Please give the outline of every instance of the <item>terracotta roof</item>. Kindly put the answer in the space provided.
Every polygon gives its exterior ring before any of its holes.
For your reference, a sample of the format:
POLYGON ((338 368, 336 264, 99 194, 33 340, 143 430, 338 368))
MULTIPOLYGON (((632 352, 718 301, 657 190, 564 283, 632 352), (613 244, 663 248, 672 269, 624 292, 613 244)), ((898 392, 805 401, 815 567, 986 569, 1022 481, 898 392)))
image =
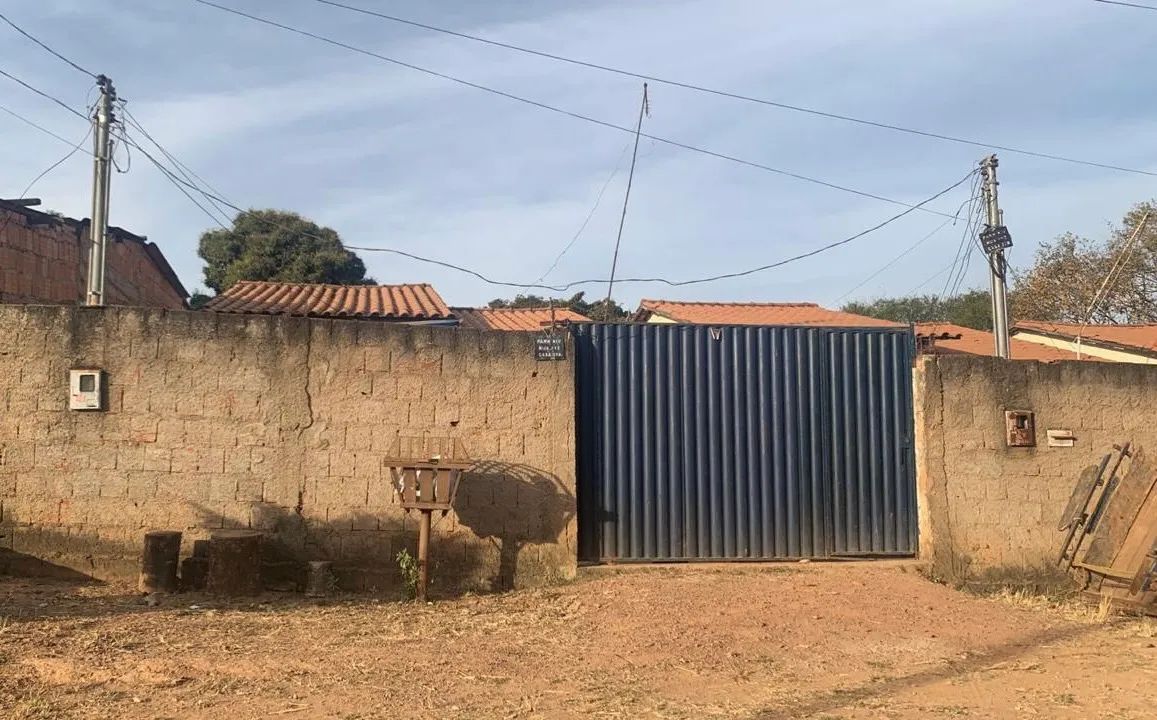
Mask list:
MULTIPOLYGON (((452 312, 459 318, 461 326, 475 329, 515 331, 538 331, 550 326, 552 314, 550 308, 452 308, 452 312)), ((591 322, 590 318, 572 310, 564 308, 555 308, 553 317, 557 323, 591 322)))
POLYGON ((906 327, 900 323, 824 308, 814 303, 728 303, 686 302, 646 299, 641 302, 635 318, 645 322, 653 313, 677 322, 690 324, 781 325, 798 325, 844 327, 906 327))
POLYGON ((1116 347, 1129 351, 1139 351, 1149 354, 1157 354, 1157 324, 1139 325, 1086 325, 1037 321, 1021 321, 1014 324, 1013 331, 1043 334, 1069 340, 1075 340, 1079 334, 1083 342, 1116 347))
POLYGON ((453 315, 437 292, 428 284, 384 285, 336 285, 249 281, 240 281, 207 303, 206 310, 228 313, 282 314, 302 316, 363 318, 376 318, 394 320, 429 320, 452 319, 453 315))
MULTIPOLYGON (((964 354, 986 356, 994 356, 994 337, 992 333, 949 323, 923 323, 916 326, 919 351, 929 354, 964 354), (927 345, 928 340, 932 341, 931 346, 927 345)), ((1086 355, 1079 359, 1075 353, 1023 340, 1019 340, 1014 337, 1010 341, 1010 354, 1012 360, 1033 360, 1047 362, 1082 359, 1087 360, 1097 360, 1086 355)))

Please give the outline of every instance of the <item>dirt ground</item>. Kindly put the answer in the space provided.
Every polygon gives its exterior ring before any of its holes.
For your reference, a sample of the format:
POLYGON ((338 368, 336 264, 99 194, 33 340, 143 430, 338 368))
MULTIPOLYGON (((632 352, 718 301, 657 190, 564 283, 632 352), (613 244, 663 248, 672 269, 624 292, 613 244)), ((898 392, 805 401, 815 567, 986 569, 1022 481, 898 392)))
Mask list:
POLYGON ((1157 623, 1151 620, 1109 619, 1096 612, 1027 598, 975 598, 929 582, 905 566, 863 563, 786 565, 587 570, 573 585, 417 605, 350 597, 315 603, 296 596, 270 596, 259 602, 229 604, 193 596, 173 596, 150 608, 125 588, 69 585, 0 578, 0 718, 365 718, 990 718, 1145 718, 1157 715, 1157 623))

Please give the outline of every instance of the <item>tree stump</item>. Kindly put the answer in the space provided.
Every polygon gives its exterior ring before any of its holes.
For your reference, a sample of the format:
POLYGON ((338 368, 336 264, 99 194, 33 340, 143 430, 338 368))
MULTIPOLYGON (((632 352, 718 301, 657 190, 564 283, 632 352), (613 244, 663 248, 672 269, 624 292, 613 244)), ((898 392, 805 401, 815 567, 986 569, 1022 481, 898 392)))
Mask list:
POLYGON ((220 595, 233 596, 255 595, 261 591, 261 544, 262 536, 261 532, 242 530, 226 530, 212 533, 210 540, 207 585, 208 592, 220 595))
POLYGON ((320 598, 329 595, 332 581, 332 561, 309 561, 305 593, 307 597, 320 598))
POLYGON ((178 588, 178 568, 182 534, 176 531, 150 531, 145 535, 141 561, 141 567, 138 582, 138 589, 144 593, 164 592, 169 593, 176 592, 178 588))

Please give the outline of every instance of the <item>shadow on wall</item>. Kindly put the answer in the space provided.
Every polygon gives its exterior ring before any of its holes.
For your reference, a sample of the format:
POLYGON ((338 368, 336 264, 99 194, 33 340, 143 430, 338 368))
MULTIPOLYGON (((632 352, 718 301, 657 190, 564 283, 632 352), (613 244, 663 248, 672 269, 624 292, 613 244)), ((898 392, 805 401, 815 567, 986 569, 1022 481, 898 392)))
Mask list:
POLYGON ((461 525, 492 544, 498 550, 498 566, 491 582, 492 590, 507 590, 523 585, 528 580, 552 581, 558 579, 557 559, 520 557, 528 546, 546 545, 565 547, 564 536, 575 515, 576 507, 574 494, 554 475, 528 465, 500 462, 481 462, 463 479, 453 507, 461 525))
MULTIPOLYGON (((121 528, 108 538, 102 531, 29 524, 9 515, 0 532, 0 574, 55 578, 81 582, 110 577, 135 582, 142 539, 147 529, 169 529, 183 531, 182 558, 191 554, 193 540, 208 537, 215 529, 248 528, 264 532, 262 581, 266 589, 291 592, 303 589, 305 561, 331 559, 339 588, 401 597, 404 585, 396 557, 402 549, 417 556, 418 513, 403 515, 388 497, 379 499, 380 511, 354 510, 323 519, 305 509, 255 501, 249 505, 248 518, 227 517, 210 507, 196 504, 185 506, 198 517, 195 526, 121 528)), ((484 461, 463 478, 454 506, 457 522, 435 515, 431 551, 431 593, 436 597, 450 597, 466 592, 501 591, 528 584, 556 581, 567 576, 571 552, 566 543, 567 529, 576 514, 574 496, 554 475, 527 465, 484 461)))

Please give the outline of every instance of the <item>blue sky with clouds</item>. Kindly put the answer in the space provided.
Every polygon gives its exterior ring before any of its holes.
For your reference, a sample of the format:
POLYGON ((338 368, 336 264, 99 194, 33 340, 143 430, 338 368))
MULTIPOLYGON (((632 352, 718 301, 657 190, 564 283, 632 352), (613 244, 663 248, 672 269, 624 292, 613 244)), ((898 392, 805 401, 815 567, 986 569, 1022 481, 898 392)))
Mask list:
MULTIPOLYGON (((554 282, 607 276, 625 187, 630 135, 545 111, 235 17, 187 0, 8 0, 5 14, 84 66, 111 76, 136 117, 165 147, 239 206, 288 208, 335 228, 350 245, 394 247, 468 266, 495 278, 533 283, 583 224, 608 176, 613 179, 585 231, 547 280, 554 282)), ((519 45, 789 103, 1007 145, 1157 171, 1157 104, 1148 78, 1157 44, 1157 14, 1078 0, 801 0, 471 1, 348 0, 354 4, 519 45)), ((689 278, 761 265, 838 240, 897 213, 893 205, 642 140, 618 274, 689 278)), ((986 151, 653 84, 646 132, 914 204, 953 183, 973 167, 986 151)), ((621 125, 632 125, 638 110, 640 82, 370 18, 307 0, 218 0, 223 4, 336 38, 391 57, 621 125)), ((1135 202, 1157 196, 1157 178, 1001 153, 1002 206, 1016 242, 1013 264, 1027 263, 1037 242, 1069 230, 1098 237, 1135 202)), ((810 300, 830 305, 944 220, 916 211, 883 229, 828 253, 745 278, 683 288, 619 284, 615 298, 632 306, 641 297, 717 300, 810 300)), ((136 156, 128 173, 114 176, 111 222, 157 241, 190 289, 201 283, 196 238, 211 222, 144 160, 136 156)), ((4 26, 0 26, 0 67, 80 108, 91 96, 91 82, 4 26)), ((0 196, 13 196, 68 147, 0 112, 0 196)), ((388 255, 361 253, 379 282, 432 282, 451 304, 476 304, 513 293, 455 272, 388 255)), ((963 226, 948 226, 850 296, 856 298, 906 293, 952 262, 963 226)), ((78 218, 88 215, 90 164, 80 152, 33 188, 48 206, 78 218)), ((64 111, 0 77, 0 104, 78 142, 87 127, 64 111)), ((965 185, 931 206, 952 213, 969 195, 965 185)), ((984 264, 974 256, 965 285, 985 285, 984 264)), ((922 290, 940 292, 938 278, 922 290)))

